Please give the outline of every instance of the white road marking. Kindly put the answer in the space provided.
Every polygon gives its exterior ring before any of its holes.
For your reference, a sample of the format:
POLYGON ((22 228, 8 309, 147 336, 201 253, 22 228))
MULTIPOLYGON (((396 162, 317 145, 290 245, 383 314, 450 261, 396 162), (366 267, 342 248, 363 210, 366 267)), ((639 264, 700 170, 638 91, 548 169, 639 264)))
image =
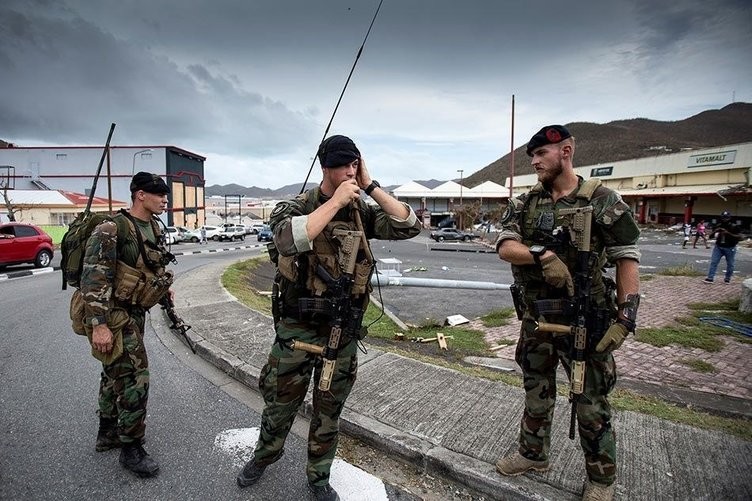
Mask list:
MULTIPOLYGON (((332 464, 330 482, 333 488, 335 488, 343 501, 388 501, 388 496, 383 482, 378 478, 336 457, 332 464)), ((242 468, 246 462, 252 459, 254 450, 259 436, 260 431, 258 427, 226 430, 215 436, 214 449, 229 456, 235 467, 242 468)))

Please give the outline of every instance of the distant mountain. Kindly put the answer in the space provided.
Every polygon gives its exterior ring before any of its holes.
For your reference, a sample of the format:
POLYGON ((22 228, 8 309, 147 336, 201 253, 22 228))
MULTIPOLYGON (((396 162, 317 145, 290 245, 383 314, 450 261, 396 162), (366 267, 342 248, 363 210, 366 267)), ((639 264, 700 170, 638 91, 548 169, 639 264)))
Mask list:
MULTIPOLYGON (((255 186, 249 187, 244 187, 238 184, 218 185, 217 184, 206 187, 205 192, 206 196, 239 195, 250 198, 259 198, 280 200, 292 198, 299 194, 302 183, 287 185, 277 189, 261 188, 255 186)), ((309 189, 317 185, 317 183, 312 183, 308 182, 305 189, 309 189)))
MULTIPOLYGON (((699 149, 752 141, 752 103, 737 102, 718 110, 708 110, 683 120, 670 122, 658 121, 642 118, 615 121, 604 124, 580 122, 565 124, 576 139, 574 162, 575 167, 580 166, 610 163, 618 161, 673 153, 685 148, 699 149)), ((510 153, 463 179, 463 185, 473 187, 489 180, 503 185, 509 173, 510 153)), ((525 154, 526 144, 515 149, 515 175, 531 173, 530 158, 525 154)))

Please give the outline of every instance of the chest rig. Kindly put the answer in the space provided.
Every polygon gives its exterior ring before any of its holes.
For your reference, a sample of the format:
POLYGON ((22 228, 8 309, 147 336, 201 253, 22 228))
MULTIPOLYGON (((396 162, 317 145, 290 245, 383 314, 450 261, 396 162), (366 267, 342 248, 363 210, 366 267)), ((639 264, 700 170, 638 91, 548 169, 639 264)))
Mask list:
MULTIPOLYGON (((571 235, 567 228, 570 223, 569 217, 558 212, 565 207, 557 207, 550 198, 542 196, 544 189, 539 182, 531 191, 520 212, 519 219, 522 241, 527 246, 539 244, 554 252, 567 266, 573 274, 577 260, 577 249, 571 240, 571 235)), ((534 266, 512 266, 516 282, 524 287, 526 303, 542 298, 559 298, 562 292, 545 284, 540 267, 534 266)), ((600 255, 593 271, 592 291, 598 292, 604 289, 601 270, 605 262, 602 240, 594 223, 591 239, 591 249, 600 255)), ((600 179, 592 178, 580 183, 573 205, 566 205, 566 209, 590 206, 593 195, 601 184, 600 179)))
POLYGON ((174 258, 163 246, 161 239, 162 232, 153 217, 150 222, 157 244, 145 238, 131 216, 126 211, 122 211, 113 218, 118 227, 118 240, 121 235, 127 235, 126 240, 131 244, 135 243, 139 249, 135 262, 131 259, 123 260, 124 251, 119 253, 115 274, 113 298, 123 306, 138 307, 147 310, 156 305, 159 301, 168 291, 174 280, 173 271, 166 270, 165 266, 174 258))
MULTIPOLYGON (((343 293, 347 295, 355 309, 360 311, 357 319, 353 319, 358 325, 368 303, 368 295, 372 289, 370 282, 374 261, 367 242, 362 224, 357 224, 361 219, 345 212, 360 210, 356 208, 342 209, 312 242, 312 251, 291 256, 277 255, 278 272, 273 291, 273 311, 276 322, 280 317, 285 316, 304 321, 319 321, 323 323, 330 319, 332 311, 332 300, 340 300, 343 293), (346 292, 334 283, 342 283, 343 273, 351 283, 346 292), (352 271, 346 271, 346 264, 355 259, 352 271)), ((317 193, 315 189, 304 201, 306 214, 310 214, 317 206, 317 193)))

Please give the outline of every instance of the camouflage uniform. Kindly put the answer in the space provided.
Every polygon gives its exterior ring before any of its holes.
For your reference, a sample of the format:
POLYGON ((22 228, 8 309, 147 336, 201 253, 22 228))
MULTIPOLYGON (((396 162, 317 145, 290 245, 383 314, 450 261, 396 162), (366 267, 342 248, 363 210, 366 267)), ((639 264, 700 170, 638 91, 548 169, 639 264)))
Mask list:
MULTIPOLYGON (((121 261, 135 268, 141 251, 137 241, 131 234, 119 236, 117 219, 126 217, 120 214, 113 217, 113 221, 105 221, 95 228, 87 243, 81 279, 81 289, 86 305, 87 320, 92 325, 107 323, 115 309, 125 309, 130 319, 122 330, 123 354, 109 363, 103 362, 98 401, 100 418, 118 421, 119 440, 124 444, 140 442, 145 435, 145 421, 149 382, 148 360, 144 342, 145 310, 140 307, 121 304, 114 298, 116 263, 121 261)), ((159 231, 156 225, 133 218, 145 241, 149 241, 157 246, 159 231)))
MULTIPOLYGON (((255 450, 254 461, 260 466, 266 466, 277 460, 297 412, 305 397, 310 381, 313 375, 313 414, 309 429, 307 476, 312 485, 327 485, 338 442, 338 420, 356 378, 358 362, 357 355, 357 343, 352 336, 342 338, 337 356, 336 369, 329 392, 323 392, 318 389, 322 366, 322 357, 310 353, 290 349, 291 341, 296 340, 322 346, 326 345, 331 331, 329 319, 324 313, 300 313, 298 299, 315 295, 306 286, 308 275, 305 263, 316 248, 316 240, 312 250, 305 234, 305 217, 327 200, 317 187, 289 201, 279 203, 271 214, 270 225, 274 235, 269 251, 276 263, 292 256, 300 275, 296 281, 287 280, 278 270, 275 282, 279 292, 275 297, 275 326, 276 336, 269 358, 260 375, 259 386, 265 401, 258 444, 255 450)), ((380 208, 369 207, 362 200, 357 203, 367 238, 399 240, 415 237, 420 231, 419 222, 411 209, 407 221, 389 215, 380 208)), ((350 208, 344 208, 335 215, 332 222, 352 222, 350 208)), ((365 308, 367 293, 353 299, 365 308)))
MULTIPOLYGON (((562 209, 592 205, 594 209, 591 250, 597 254, 597 265, 592 269, 591 295, 592 313, 588 317, 588 349, 584 392, 592 404, 578 403, 577 408, 580 442, 585 454, 587 474, 591 480, 607 486, 614 482, 616 470, 615 436, 611 421, 611 410, 607 397, 616 382, 616 366, 611 352, 596 353, 594 348, 607 329, 615 314, 601 269, 606 262, 613 263, 620 259, 640 259, 636 244, 639 232, 630 209, 617 193, 601 185, 589 194, 584 194, 583 179, 579 178, 578 188, 555 203, 540 183, 528 193, 511 200, 502 222, 503 228, 497 242, 497 249, 504 240, 511 239, 529 246, 536 244, 547 245, 567 266, 571 274, 575 275, 577 251, 575 245, 559 243, 555 230, 562 222, 557 212, 562 209)), ((566 289, 557 289, 545 283, 540 266, 511 265, 515 281, 522 286, 525 311, 515 360, 523 371, 526 398, 520 433, 520 455, 535 461, 548 461, 550 433, 556 396, 556 369, 560 360, 569 376, 571 363, 572 336, 535 331, 537 320, 568 325, 574 320, 564 313, 534 314, 534 301, 544 299, 561 299, 567 297, 566 289)))

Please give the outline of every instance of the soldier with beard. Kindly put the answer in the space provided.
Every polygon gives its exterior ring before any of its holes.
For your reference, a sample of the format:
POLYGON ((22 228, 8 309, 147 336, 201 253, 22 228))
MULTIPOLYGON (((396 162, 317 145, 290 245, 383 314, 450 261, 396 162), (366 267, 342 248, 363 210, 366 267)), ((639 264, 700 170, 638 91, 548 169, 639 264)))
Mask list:
POLYGON ((578 252, 577 247, 562 237, 566 223, 560 210, 592 206, 590 290, 587 334, 588 332, 584 394, 586 399, 576 404, 580 441, 584 453, 587 476, 583 499, 612 499, 616 474, 616 447, 608 396, 616 382, 616 368, 612 351, 620 347, 629 332, 634 332, 639 295, 638 266, 640 255, 637 245, 639 230, 630 209, 616 192, 603 186, 597 178, 586 181, 574 172, 575 139, 561 124, 542 127, 528 143, 527 150, 539 181, 531 191, 510 201, 502 222, 503 228, 495 245, 501 259, 511 264, 515 282, 521 291, 518 298, 522 317, 521 333, 516 352, 516 360, 522 369, 526 395, 517 451, 497 462, 497 470, 504 475, 519 475, 531 470, 544 471, 549 468, 550 433, 556 397, 556 369, 560 361, 571 379, 573 336, 537 331, 539 322, 573 325, 573 312, 567 306, 576 295, 574 281, 578 252), (609 280, 600 271, 608 262, 616 266, 616 306, 609 299, 609 280), (543 303, 549 309, 541 314, 543 303))

